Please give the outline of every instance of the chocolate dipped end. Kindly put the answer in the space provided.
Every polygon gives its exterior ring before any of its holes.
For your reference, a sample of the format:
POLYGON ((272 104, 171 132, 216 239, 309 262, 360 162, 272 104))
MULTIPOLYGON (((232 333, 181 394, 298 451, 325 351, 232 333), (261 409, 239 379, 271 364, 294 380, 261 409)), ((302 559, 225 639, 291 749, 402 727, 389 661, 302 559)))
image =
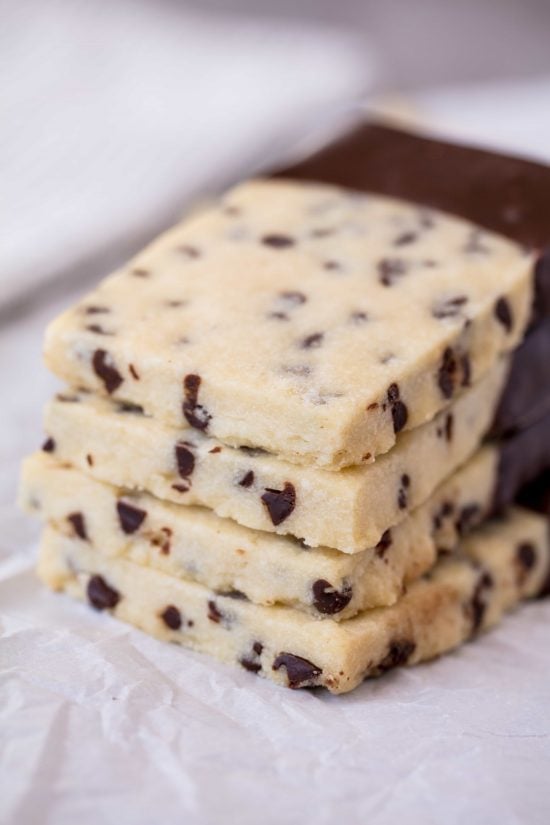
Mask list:
POLYGON ((508 436, 527 428, 550 413, 550 383, 549 376, 550 354, 550 317, 529 332, 525 340, 513 353, 511 367, 507 382, 496 412, 490 433, 490 437, 499 437, 508 436))
POLYGON ((457 144, 398 129, 380 122, 367 122, 360 125, 306 159, 278 171, 276 177, 318 181, 361 191, 369 191, 407 200, 455 214, 489 230, 499 233, 524 246, 540 251, 535 277, 535 301, 533 323, 550 314, 550 167, 544 164, 492 151, 457 144))
POLYGON ((500 447, 498 470, 494 493, 492 510, 494 515, 501 513, 514 501, 523 487, 531 482, 544 472, 550 469, 550 413, 526 430, 503 442, 500 447))

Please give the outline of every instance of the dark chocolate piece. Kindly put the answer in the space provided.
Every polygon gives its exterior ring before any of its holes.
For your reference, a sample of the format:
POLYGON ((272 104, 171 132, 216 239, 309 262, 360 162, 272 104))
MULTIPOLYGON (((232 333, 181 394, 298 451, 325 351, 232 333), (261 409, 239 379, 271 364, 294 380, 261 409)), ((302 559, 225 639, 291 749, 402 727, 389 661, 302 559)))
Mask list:
POLYGON ((44 442, 41 449, 45 452, 50 453, 55 451, 55 447, 56 445, 54 439, 50 437, 48 437, 44 442))
POLYGON ((95 575, 90 578, 87 587, 87 596, 90 603, 97 610, 113 609, 118 603, 121 597, 118 591, 109 585, 101 575, 95 575))
POLYGON ((335 588, 327 581, 323 579, 319 579, 312 584, 313 600, 313 604, 319 613, 326 615, 333 615, 342 611, 349 603, 353 595, 351 585, 345 583, 340 591, 335 588))
POLYGON ((416 649, 416 644, 413 640, 406 639, 397 639, 391 642, 387 654, 377 666, 375 671, 382 673, 398 666, 406 664, 416 649))
POLYGON ((262 668, 259 658, 263 650, 263 645, 259 642, 254 642, 250 654, 242 657, 239 661, 243 668, 252 673, 258 673, 262 668))
POLYGON ((108 393, 111 394, 122 384, 123 380, 121 375, 111 362, 111 357, 106 350, 98 349, 94 353, 92 359, 92 365, 95 373, 103 382, 108 393))
POLYGON ((73 512, 67 516, 67 520, 69 521, 73 528, 75 534, 82 540, 87 541, 88 537, 84 515, 80 512, 73 512))
POLYGON ((139 529, 146 517, 146 511, 136 507, 120 499, 116 504, 117 511, 121 528, 125 534, 133 534, 139 529))
POLYGON ((472 634, 477 633, 483 621, 487 607, 487 592, 492 588, 494 583, 491 574, 487 571, 482 572, 476 585, 469 605, 467 609, 472 621, 472 634))
POLYGON ((184 416, 191 426, 202 431, 206 430, 212 417, 203 405, 198 403, 198 394, 201 382, 201 376, 194 374, 187 374, 184 379, 184 395, 185 399, 182 406, 184 416))
POLYGON ((408 419, 408 409, 404 402, 400 401, 400 391, 397 383, 393 383, 388 387, 387 394, 387 400, 390 407, 392 417, 394 432, 396 434, 402 430, 406 424, 408 419))
POLYGON ((550 469, 550 414, 547 415, 524 431, 501 443, 497 477, 493 499, 493 513, 498 514, 503 512, 507 506, 511 504, 524 486, 535 479, 546 470, 550 469))
POLYGON ((285 482, 283 490, 278 490, 267 487, 261 498, 262 502, 265 504, 270 516, 273 525, 277 526, 290 516, 295 507, 296 501, 296 495, 294 486, 290 482, 285 482))
POLYGON ((175 630, 180 630, 182 623, 182 619, 180 611, 173 605, 168 605, 165 609, 161 614, 161 618, 168 628, 175 630))
POLYGON ((195 457, 193 453, 185 443, 177 443, 175 446, 175 453, 178 470, 179 475, 183 478, 188 478, 192 473, 195 466, 195 457))
POLYGON ((547 318, 529 332, 522 344, 515 350, 506 386, 499 403, 492 426, 490 436, 501 437, 524 429, 550 412, 550 379, 549 375, 550 355, 550 318, 547 318))
POLYGON ((306 659, 287 652, 281 652, 275 659, 273 663, 273 670, 278 671, 282 666, 286 669, 289 687, 293 689, 299 687, 316 679, 322 673, 322 669, 310 661, 306 659))

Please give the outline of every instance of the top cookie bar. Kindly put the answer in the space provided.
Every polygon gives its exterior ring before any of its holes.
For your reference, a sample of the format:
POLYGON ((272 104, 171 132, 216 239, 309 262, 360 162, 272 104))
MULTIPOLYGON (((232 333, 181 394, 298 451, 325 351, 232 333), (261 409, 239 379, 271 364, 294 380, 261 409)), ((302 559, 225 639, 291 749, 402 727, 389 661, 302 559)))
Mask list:
POLYGON ((231 191, 220 203, 168 232, 51 325, 46 337, 46 360, 51 369, 70 384, 99 391, 142 406, 147 412, 174 426, 185 422, 232 445, 260 447, 290 460, 337 468, 369 461, 392 448, 398 433, 429 420, 463 388, 483 375, 501 353, 517 346, 526 327, 533 296, 533 259, 521 247, 463 220, 405 202, 322 185, 277 181, 252 181, 231 191))

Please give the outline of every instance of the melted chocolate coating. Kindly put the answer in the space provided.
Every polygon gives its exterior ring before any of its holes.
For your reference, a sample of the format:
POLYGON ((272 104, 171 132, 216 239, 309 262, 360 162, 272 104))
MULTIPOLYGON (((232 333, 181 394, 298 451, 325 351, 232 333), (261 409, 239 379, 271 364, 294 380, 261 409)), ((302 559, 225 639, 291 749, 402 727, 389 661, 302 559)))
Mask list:
POLYGON ((534 321, 550 312, 550 167, 536 162, 474 147, 459 145, 394 128, 381 122, 372 121, 361 124, 308 158, 278 171, 275 176, 323 182, 362 191, 368 191, 413 201, 457 215, 541 253, 536 272, 536 293, 534 321))

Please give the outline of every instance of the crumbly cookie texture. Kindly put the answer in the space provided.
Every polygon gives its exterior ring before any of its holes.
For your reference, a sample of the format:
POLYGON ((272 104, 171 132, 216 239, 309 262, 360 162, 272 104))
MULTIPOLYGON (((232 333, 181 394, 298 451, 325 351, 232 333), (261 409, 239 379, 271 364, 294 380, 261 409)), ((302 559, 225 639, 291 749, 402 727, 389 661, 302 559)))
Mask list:
POLYGON ((221 203, 168 232, 49 327, 45 350, 47 365, 66 382, 140 405, 149 413, 175 427, 184 423, 234 446, 261 447, 292 461, 336 468, 369 462, 392 447, 399 432, 420 426, 449 404, 460 390, 479 379, 503 352, 513 349, 523 337, 533 297, 533 258, 519 246, 463 220, 397 200, 351 192, 330 186, 277 181, 253 181, 231 191, 221 203))
POLYGON ((497 622, 505 611, 541 590, 547 573, 549 556, 547 519, 525 511, 515 510, 504 520, 483 527, 462 543, 463 557, 440 561, 430 575, 415 582, 394 606, 367 611, 344 622, 320 621, 288 607, 264 607, 215 593, 198 584, 187 582, 119 558, 108 558, 80 540, 67 538, 49 527, 45 530, 38 567, 40 577, 52 588, 89 601, 97 610, 107 610, 162 640, 173 641, 233 663, 288 687, 323 686, 335 694, 350 691, 365 679, 399 665, 413 664, 442 654, 497 622))
POLYGON ((377 544, 386 530, 401 521, 407 513, 427 499, 439 483, 476 450, 493 417, 507 372, 507 358, 497 364, 475 385, 460 395, 452 405, 423 426, 401 435, 395 448, 372 464, 335 473, 316 467, 299 466, 262 452, 227 447, 198 431, 173 429, 125 405, 95 398, 90 394, 74 393, 61 395, 47 407, 45 425, 52 454, 100 480, 133 490, 145 489, 159 497, 184 505, 197 504, 212 508, 219 516, 229 517, 247 527, 296 536, 311 546, 326 546, 354 554, 377 544))
POLYGON ((391 605, 403 594, 406 585, 432 568, 439 555, 453 551, 459 539, 487 516, 491 509, 498 464, 497 449, 485 446, 436 490, 429 500, 411 513, 398 526, 387 531, 377 546, 350 556, 328 548, 309 549, 293 539, 250 530, 198 507, 184 508, 159 500, 147 493, 137 494, 97 481, 41 452, 24 461, 20 497, 21 508, 51 524, 59 533, 77 538, 110 557, 124 557, 141 565, 158 569, 172 576, 198 582, 221 593, 243 594, 255 604, 287 604, 317 616, 343 620, 367 608, 391 605))

